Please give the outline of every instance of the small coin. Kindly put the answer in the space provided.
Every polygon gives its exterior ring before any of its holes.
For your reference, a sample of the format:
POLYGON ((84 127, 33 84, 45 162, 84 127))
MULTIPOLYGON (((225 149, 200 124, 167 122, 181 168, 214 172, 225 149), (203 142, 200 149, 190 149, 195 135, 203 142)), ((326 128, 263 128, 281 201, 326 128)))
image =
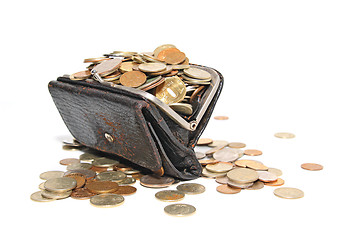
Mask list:
POLYGON ((74 170, 85 169, 87 170, 91 168, 93 166, 89 163, 75 163, 73 164, 67 165, 67 168, 65 168, 69 171, 74 170))
POLYGON ((255 156, 262 155, 262 151, 254 149, 246 149, 248 150, 244 150, 244 154, 250 156, 255 156))
POLYGON ((272 173, 279 177, 280 176, 282 175, 282 171, 280 169, 274 168, 268 168, 268 170, 267 171, 272 173))
POLYGON ((124 201, 124 197, 120 195, 116 194, 104 193, 106 194, 102 194, 96 195, 90 198, 90 202, 93 206, 106 208, 111 207, 115 207, 121 205, 124 201))
POLYGON ((96 176, 96 172, 95 172, 91 170, 83 169, 79 169, 77 170, 73 170, 65 172, 64 175, 65 176, 72 173, 79 173, 83 174, 86 178, 88 180, 92 179, 96 176))
POLYGON ((98 158, 93 160, 92 165, 96 167, 112 167, 117 164, 119 164, 119 161, 103 157, 102 158, 98 158))
POLYGON ((172 76, 174 77, 166 77, 164 82, 156 88, 155 95, 156 97, 167 105, 180 102, 183 100, 186 94, 186 87, 183 81, 177 76, 172 76))
POLYGON ((42 191, 38 191, 36 192, 32 194, 31 194, 30 198, 32 201, 41 202, 50 202, 55 200, 56 199, 52 199, 44 197, 43 197, 41 193, 42 193, 42 191))
POLYGON ((164 191, 160 191, 155 194, 155 197, 159 200, 167 202, 174 202, 182 200, 185 196, 185 194, 179 191, 173 190, 162 190, 164 191))
POLYGON ((133 177, 127 177, 125 178, 119 182, 118 181, 119 186, 127 185, 131 185, 135 183, 136 181, 137 180, 133 177))
POLYGON ((166 206, 164 209, 165 213, 166 213, 173 216, 187 216, 191 215, 196 212, 196 208, 194 206, 187 204, 173 204, 166 206))
POLYGON ((192 115, 193 111, 193 108, 191 104, 185 103, 171 103, 173 104, 169 104, 169 107, 173 109, 175 111, 182 114, 187 116, 192 115))
POLYGON ((210 147, 225 146, 229 145, 228 144, 228 141, 222 140, 213 140, 213 142, 207 145, 210 147))
POLYGON ((58 178, 52 178, 47 180, 44 185, 45 189, 49 191, 56 192, 65 192, 73 189, 76 187, 77 183, 75 179, 67 177, 60 177, 58 178))
POLYGON ((135 193, 136 193, 137 189, 135 187, 131 186, 120 186, 116 189, 117 190, 112 193, 117 194, 125 196, 131 195, 135 193))
POLYGON ((257 180, 258 180, 259 177, 257 172, 254 170, 246 168, 237 168, 233 169, 227 173, 227 177, 230 178, 228 179, 237 183, 241 183, 241 184, 253 182, 257 180))
POLYGON ((323 169, 323 166, 319 164, 313 163, 305 163, 301 165, 301 169, 302 168, 306 170, 314 171, 318 171, 323 169))
POLYGON ((42 194, 43 197, 51 199, 57 199, 55 200, 62 199, 66 198, 70 196, 72 192, 72 190, 70 190, 63 192, 50 191, 46 189, 44 190, 43 190, 41 194, 42 194))
POLYGON ((202 159, 206 157, 206 154, 201 152, 195 152, 195 154, 197 158, 198 159, 202 159))
POLYGON ((59 164, 60 163, 62 165, 68 165, 76 163, 80 163, 80 160, 76 158, 68 158, 60 160, 59 164))
POLYGON ((220 184, 227 184, 229 180, 226 175, 225 177, 224 175, 224 177, 219 177, 215 178, 215 181, 220 184))
POLYGON ((240 157, 240 153, 235 150, 239 150, 237 149, 226 148, 219 150, 213 154, 213 158, 221 162, 231 162, 239 158, 240 157))
POLYGON ((138 66, 139 70, 141 70, 143 72, 147 72, 151 73, 158 72, 162 71, 166 69, 166 64, 162 63, 143 63, 138 66))
POLYGON ((113 58, 115 59, 106 60, 108 61, 103 61, 95 66, 93 69, 95 71, 102 77, 106 76, 114 72, 118 69, 122 62, 122 59, 120 58, 113 58))
POLYGON ((218 163, 219 161, 215 159, 202 159, 198 160, 201 165, 205 165, 210 164, 218 163))
POLYGON ((173 184, 175 180, 174 179, 174 178, 166 176, 161 176, 161 177, 153 175, 144 175, 140 180, 140 184, 143 186, 151 188, 162 188, 167 187, 173 184))
POLYGON ((217 120, 227 120, 230 118, 227 116, 215 116, 214 119, 217 120))
POLYGON ((111 193, 116 191, 118 187, 118 185, 116 182, 106 181, 93 181, 92 182, 88 182, 85 186, 87 190, 93 193, 99 194, 104 193, 111 193))
POLYGON ((253 183, 253 185, 245 189, 250 190, 258 190, 263 188, 265 184, 261 181, 257 181, 253 183))
POLYGON ((247 167, 252 169, 260 171, 264 171, 268 170, 268 167, 261 163, 254 161, 248 161, 246 164, 247 167))
POLYGON ((131 71, 124 73, 120 78, 120 82, 123 86, 132 87, 138 87, 145 83, 146 81, 146 76, 143 72, 137 71, 131 71))
POLYGON ((277 197, 289 199, 296 199, 304 197, 304 192, 301 190, 296 188, 286 187, 282 187, 274 190, 274 193, 277 197))
POLYGON ((201 138, 197 141, 197 145, 199 146, 203 145, 207 145, 213 142, 213 140, 209 138, 201 138))
POLYGON ((290 133, 286 132, 277 132, 279 133, 275 133, 274 136, 278 138, 287 139, 295 138, 295 134, 290 133))
POLYGON ((239 142, 231 142, 227 145, 231 148, 242 148, 246 147, 246 144, 239 142))
POLYGON ((283 179, 279 178, 275 181, 271 182, 265 182, 264 184, 268 186, 280 186, 285 184, 283 183, 285 183, 283 179))
POLYGON ((83 174, 79 173, 70 173, 72 174, 68 174, 63 177, 69 177, 75 179, 77 184, 76 183, 76 188, 80 188, 84 186, 86 181, 86 177, 83 174))
POLYGON ((215 173, 210 171, 205 168, 203 168, 202 172, 202 176, 209 178, 213 178, 222 177, 226 176, 227 173, 215 173))
POLYGON ((209 79, 211 78, 211 74, 208 72, 204 70, 198 68, 192 67, 191 67, 187 69, 184 69, 184 74, 190 77, 198 79, 209 79))
POLYGON ((85 188, 77 188, 73 190, 70 196, 70 197, 74 199, 83 200, 90 199, 91 197, 97 195, 95 194, 90 192, 85 188))
POLYGON ((63 171, 48 171, 40 174, 40 179, 47 180, 52 178, 56 178, 61 177, 65 174, 64 173, 63 171))
POLYGON ((203 185, 195 183, 183 183, 185 184, 181 184, 176 187, 178 191, 182 192, 186 194, 192 195, 196 194, 200 194, 204 192, 205 192, 205 187, 203 185))
POLYGON ((105 171, 107 172, 102 172, 97 175, 96 179, 100 181, 110 181, 117 182, 121 181, 127 177, 127 176, 124 172, 120 171, 105 171))
POLYGON ((235 187, 239 188, 246 189, 250 187, 254 184, 254 182, 244 183, 238 183, 234 181, 229 180, 227 183, 227 185, 229 185, 231 187, 235 187))
POLYGON ((227 172, 233 169, 233 165, 232 163, 224 162, 217 162, 219 163, 211 164, 206 165, 206 169, 212 172, 218 173, 222 173, 227 172))
POLYGON ((273 182, 277 180, 279 178, 276 175, 270 172, 266 171, 259 171, 257 172, 259 176, 259 180, 263 182, 273 182))
POLYGON ((228 184, 224 184, 219 186, 215 189, 219 192, 225 194, 235 194, 240 192, 241 190, 241 188, 233 187, 226 185, 228 184))

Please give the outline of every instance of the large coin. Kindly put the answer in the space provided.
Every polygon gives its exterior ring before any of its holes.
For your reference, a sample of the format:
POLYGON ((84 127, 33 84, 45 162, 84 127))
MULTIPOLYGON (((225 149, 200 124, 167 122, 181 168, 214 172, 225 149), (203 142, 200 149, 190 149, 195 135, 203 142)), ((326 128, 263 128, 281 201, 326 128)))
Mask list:
POLYGON ((194 206, 187 204, 172 204, 165 207, 164 210, 167 214, 174 216, 188 216, 193 214, 194 212, 195 214, 196 209, 194 206))
POLYGON ((183 183, 185 184, 181 184, 176 187, 178 191, 183 192, 183 193, 191 195, 200 194, 204 192, 205 192, 205 187, 203 185, 195 183, 183 183))
POLYGON ((172 177, 162 176, 161 177, 153 175, 146 175, 142 177, 141 176, 140 183, 141 185, 146 187, 153 188, 162 188, 167 187, 173 184, 175 180, 172 177))
POLYGON ((218 151, 213 154, 213 158, 219 161, 224 162, 231 162, 239 158, 240 156, 239 152, 235 151, 239 149, 236 149, 225 148, 218 151))
POLYGON ((208 72, 204 70, 198 68, 192 67, 191 67, 187 69, 184 69, 184 74, 190 77, 198 79, 209 79, 211 78, 211 74, 208 72))
POLYGON ((170 104, 179 102, 183 100, 186 94, 186 87, 179 77, 175 76, 171 77, 169 77, 165 78, 165 80, 161 85, 156 88, 156 90, 155 94, 157 98, 163 102, 168 105, 170 104))
POLYGON ((120 195, 116 194, 112 194, 108 193, 110 194, 102 194, 96 195, 90 198, 90 202, 93 206, 106 208, 111 207, 115 207, 121 205, 124 201, 124 197, 120 195))
POLYGON ((104 193, 111 193, 116 191, 118 187, 118 185, 116 182, 106 181, 91 181, 93 182, 88 182, 85 186, 87 190, 93 193, 99 194, 104 193))
POLYGON ((251 169, 243 168, 235 168, 237 169, 233 169, 227 173, 227 177, 232 181, 236 182, 237 183, 248 183, 256 181, 259 177, 257 172, 251 169))
POLYGON ((138 66, 139 70, 141 70, 143 72, 147 72, 151 73, 158 72, 162 71, 166 69, 166 64, 162 63, 143 63, 138 66))
POLYGON ((286 132, 277 132, 279 133, 275 133, 274 136, 278 138, 286 139, 290 139, 295 137, 295 134, 290 133, 286 132))
POLYGON ((227 172, 231 170, 232 170, 233 166, 233 164, 232 163, 224 162, 217 162, 219 163, 211 164, 206 165, 206 169, 212 172, 218 173, 222 173, 227 172))
POLYGON ((304 197, 304 192, 301 190, 296 188, 286 187, 282 187, 274 190, 274 194, 279 197, 281 198, 292 199, 296 199, 304 197))
POLYGON ((313 163, 305 163, 301 165, 301 169, 302 168, 306 170, 314 171, 318 171, 323 169, 323 166, 319 164, 313 163))
POLYGON ((138 87, 145 83, 146 81, 146 76, 143 72, 137 71, 131 71, 124 73, 120 78, 120 82, 123 86, 132 87, 138 87))
POLYGON ((173 190, 162 190, 164 191, 160 191, 155 194, 155 197, 159 200, 167 202, 173 202, 182 200, 185 196, 185 194, 179 191, 173 190))
POLYGON ((65 192, 73 189, 76 187, 77 183, 75 179, 67 177, 61 177, 57 178, 53 178, 46 181, 44 185, 45 189, 49 190, 47 191, 61 192, 65 192))
POLYGON ((52 178, 56 178, 61 177, 65 174, 64 173, 63 171, 48 171, 40 174, 40 179, 47 180, 52 178))
POLYGON ((153 53, 154 57, 156 57, 157 59, 158 54, 162 51, 168 48, 176 48, 176 46, 172 44, 164 44, 162 45, 161 45, 155 49, 153 53))
POLYGON ((50 202, 55 200, 56 199, 52 199, 44 197, 43 197, 41 193, 42 193, 42 191, 38 191, 36 192, 32 194, 31 193, 30 199, 37 202, 50 202))
POLYGON ((186 57, 185 53, 182 52, 175 48, 169 48, 160 52, 157 57, 160 61, 163 61, 167 63, 168 64, 179 64, 183 62, 186 58, 186 57))

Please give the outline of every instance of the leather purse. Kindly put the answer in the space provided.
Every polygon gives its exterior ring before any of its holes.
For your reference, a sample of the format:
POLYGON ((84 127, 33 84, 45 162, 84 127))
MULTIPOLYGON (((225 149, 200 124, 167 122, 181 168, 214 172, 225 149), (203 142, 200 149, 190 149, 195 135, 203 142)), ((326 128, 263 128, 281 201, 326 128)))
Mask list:
POLYGON ((158 175, 168 175, 183 180, 195 179, 201 175, 202 168, 196 157, 194 150, 195 145, 208 123, 223 86, 223 76, 214 69, 202 66, 194 65, 211 73, 212 77, 211 84, 197 96, 192 104, 195 110, 192 115, 188 116, 181 115, 177 113, 150 93, 140 90, 119 85, 113 87, 102 84, 96 81, 73 81, 66 77, 60 77, 55 81, 49 82, 49 91, 58 110, 63 120, 73 137, 84 146, 125 159, 158 175))

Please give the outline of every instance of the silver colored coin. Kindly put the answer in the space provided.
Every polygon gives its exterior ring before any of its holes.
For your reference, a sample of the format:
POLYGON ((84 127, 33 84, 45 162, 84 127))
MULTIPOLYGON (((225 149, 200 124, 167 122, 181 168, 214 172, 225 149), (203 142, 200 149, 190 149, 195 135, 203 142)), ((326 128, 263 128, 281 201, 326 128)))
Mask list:
POLYGON ((206 155, 211 155, 215 153, 220 150, 224 149, 226 147, 222 145, 223 146, 218 146, 211 149, 205 152, 206 155))
POLYGON ((75 179, 68 177, 60 177, 58 178, 53 178, 46 181, 44 185, 45 189, 49 191, 58 192, 65 192, 73 189, 76 187, 77 183, 75 179))
POLYGON ((224 140, 213 140, 213 142, 207 146, 212 147, 223 146, 227 146, 229 142, 228 142, 224 140))
POLYGON ((40 179, 47 180, 53 178, 63 177, 64 173, 63 171, 48 171, 40 174, 40 179))
POLYGON ((183 79, 183 80, 186 84, 190 84, 203 85, 208 85, 212 84, 208 81, 191 81, 183 79))
POLYGON ((89 163, 74 163, 69 165, 65 168, 69 171, 83 169, 88 170, 93 166, 89 163))
POLYGON ((90 153, 84 153, 80 155, 79 158, 80 160, 87 161, 92 161, 101 157, 90 153))
POLYGON ((179 64, 177 65, 172 65, 173 69, 175 70, 179 70, 186 69, 190 68, 190 65, 183 65, 179 64))
POLYGON ((136 181, 136 179, 132 177, 127 177, 125 178, 119 182, 118 181, 119 186, 130 185, 134 184, 136 181))
POLYGON ((70 196, 72 192, 72 190, 67 191, 63 192, 57 192, 49 191, 46 189, 44 190, 43 190, 41 194, 42 194, 43 197, 50 199, 56 199, 54 200, 62 199, 66 198, 70 196))
POLYGON ((187 216, 191 215, 196 212, 196 208, 194 206, 187 204, 173 204, 166 206, 164 209, 165 213, 166 213, 173 216, 187 216))
POLYGON ((296 199, 304 197, 304 192, 301 190, 296 188, 286 187, 282 187, 274 190, 274 195, 276 195, 278 197, 288 199, 296 199))
POLYGON ((202 176, 206 177, 211 178, 223 177, 226 176, 227 173, 215 173, 210 171, 205 168, 203 168, 202 172, 202 176))
POLYGON ((253 183, 250 187, 246 188, 248 190, 258 190, 263 188, 264 187, 264 183, 261 181, 257 181, 253 183))
POLYGON ((117 164, 119 164, 119 161, 107 158, 103 158, 105 157, 101 158, 98 158, 93 160, 92 165, 96 167, 111 167, 117 164))
POLYGON ((226 173, 231 170, 233 169, 233 164, 222 162, 217 162, 219 163, 211 164, 206 165, 206 169, 212 172, 219 173, 226 173))
POLYGON ((185 194, 179 191, 173 190, 163 190, 156 193, 155 196, 158 200, 168 202, 174 202, 179 201, 185 198, 185 194))
POLYGON ((274 168, 268 168, 268 170, 267 171, 272 173, 279 177, 280 176, 282 175, 282 171, 280 169, 274 168))
POLYGON ((246 183, 238 183, 234 181, 229 180, 227 183, 227 185, 231 186, 232 187, 236 187, 244 189, 246 189, 250 187, 254 184, 254 182, 246 183))
POLYGON ((217 151, 213 154, 213 158, 221 162, 231 162, 237 160, 239 157, 240 159, 240 154, 235 150, 240 150, 238 149, 225 148, 217 151))
POLYGON ((253 182, 259 179, 259 177, 258 173, 254 170, 246 168, 237 168, 233 169, 227 173, 227 176, 229 179, 231 181, 242 184, 249 183, 253 182))
POLYGON ((116 58, 104 61, 103 61, 96 65, 92 70, 96 71, 101 77, 105 76, 112 73, 113 72, 119 67, 122 62, 122 58, 116 58))
POLYGON ((187 69, 184 69, 184 74, 190 77, 198 79, 211 79, 211 74, 208 72, 204 70, 198 68, 192 67, 191 67, 187 69))
POLYGON ((125 200, 123 196, 122 195, 107 193, 106 194, 102 194, 96 195, 90 198, 90 202, 93 206, 105 208, 114 207, 121 205, 124 201, 125 200))
POLYGON ((182 78, 188 81, 197 82, 210 82, 211 80, 211 78, 207 79, 200 79, 192 78, 186 75, 182 75, 182 78))
POLYGON ((166 64, 162 63, 143 63, 138 66, 139 70, 141 70, 143 72, 149 72, 153 73, 154 72, 158 72, 162 71, 166 69, 166 64))
POLYGON ((135 169, 130 169, 132 170, 128 170, 122 171, 127 175, 131 175, 138 174, 141 172, 139 170, 135 169))
POLYGON ((169 104, 169 107, 173 109, 175 111, 184 115, 190 116, 193 112, 193 108, 191 104, 183 103, 171 103, 173 104, 169 104))
POLYGON ((197 158, 198 159, 202 159, 206 157, 206 154, 201 152, 195 152, 195 154, 197 158))
POLYGON ((36 192, 32 194, 31 194, 30 198, 32 201, 41 202, 50 202, 56 200, 54 199, 50 199, 43 196, 42 197, 42 193, 41 195, 42 191, 38 191, 36 192))
POLYGON ((215 178, 215 181, 220 184, 227 184, 229 180, 227 177, 228 176, 223 176, 225 177, 221 177, 215 178))
POLYGON ((178 191, 183 192, 183 193, 191 195, 200 194, 204 192, 205 192, 205 187, 203 185, 195 183, 183 183, 185 184, 181 184, 176 187, 178 191))
POLYGON ((127 176, 124 172, 120 171, 104 171, 106 172, 102 172, 97 175, 96 179, 100 181, 108 181, 119 182, 126 178, 127 176))
POLYGON ((259 176, 259 180, 265 182, 272 182, 277 180, 279 178, 276 175, 270 172, 266 171, 257 171, 257 172, 259 176))

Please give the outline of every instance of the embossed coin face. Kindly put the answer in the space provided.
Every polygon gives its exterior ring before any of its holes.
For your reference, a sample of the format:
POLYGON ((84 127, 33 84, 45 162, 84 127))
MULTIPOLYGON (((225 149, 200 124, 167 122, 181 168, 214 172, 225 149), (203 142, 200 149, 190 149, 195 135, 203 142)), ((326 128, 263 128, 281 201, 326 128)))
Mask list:
POLYGON ((279 133, 275 133, 274 136, 278 138, 286 139, 290 139, 295 137, 295 134, 290 133, 286 132, 277 132, 279 133))
POLYGON ((162 63, 143 63, 138 66, 139 70, 141 70, 143 72, 147 72, 151 73, 158 72, 162 71, 166 69, 166 64, 162 63))
POLYGON ((227 178, 228 176, 229 180, 233 181, 237 183, 248 183, 256 181, 259 177, 257 172, 254 170, 246 168, 235 168, 237 169, 233 169, 227 173, 227 178))
POLYGON ((165 207, 164 210, 167 214, 174 216, 189 216, 196 212, 196 208, 194 206, 187 204, 172 204, 165 207))
POLYGON ((63 171, 48 171, 40 174, 40 179, 47 180, 52 178, 56 178, 61 177, 65 174, 64 173, 63 171))
POLYGON ((77 183, 75 179, 67 177, 60 177, 58 178, 52 178, 46 181, 44 185, 45 189, 49 191, 60 192, 65 192, 73 189, 76 187, 77 183))
POLYGON ((301 169, 302 168, 306 170, 314 171, 318 171, 323 169, 323 166, 319 164, 313 163, 305 163, 301 165, 301 169))
POLYGON ((219 192, 225 194, 235 194, 240 192, 241 190, 241 188, 233 187, 226 185, 228 184, 224 184, 219 186, 215 189, 219 192))
POLYGON ((93 206, 105 208, 114 207, 121 205, 124 201, 124 197, 120 195, 107 193, 108 194, 102 194, 96 195, 90 198, 90 202, 93 206))
POLYGON ((262 151, 254 149, 248 149, 244 151, 244 154, 250 156, 255 156, 262 155, 262 151))
POLYGON ((203 185, 195 183, 183 183, 185 184, 181 184, 176 187, 178 191, 183 192, 183 193, 191 195, 200 194, 204 192, 205 192, 205 187, 203 185))
POLYGON ((155 94, 157 98, 163 102, 168 105, 170 104, 177 103, 183 100, 186 94, 186 87, 179 77, 175 76, 171 77, 167 77, 163 83, 156 88, 156 90, 155 94))
POLYGON ((41 193, 42 193, 42 191, 38 191, 36 192, 32 194, 31 194, 30 198, 32 201, 41 202, 50 202, 55 200, 56 199, 52 199, 44 197, 43 197, 41 193))
POLYGON ((213 142, 213 140, 209 138, 201 138, 197 141, 197 145, 199 146, 203 145, 207 145, 213 142))
POLYGON ((246 144, 239 142, 231 142, 227 145, 231 148, 242 148, 246 147, 246 144))
POLYGON ((206 165, 206 169, 212 172, 220 173, 227 172, 231 170, 232 170, 233 166, 233 164, 232 163, 224 162, 217 162, 219 163, 211 164, 206 165))
POLYGON ((182 200, 185 196, 185 194, 179 191, 173 190, 162 190, 164 191, 160 191, 155 194, 155 197, 159 200, 167 202, 174 202, 182 200))
POLYGON ((213 154, 213 158, 221 162, 231 162, 239 158, 240 156, 238 152, 236 150, 238 149, 225 148, 218 151, 213 154))
POLYGON ((106 181, 93 181, 92 182, 88 182, 85 186, 87 190, 93 193, 99 194, 104 193, 111 193, 116 191, 118 187, 118 185, 116 182, 106 181))
POLYGON ((198 68, 192 67, 191 67, 187 69, 184 69, 184 74, 190 77, 198 79, 209 79, 211 78, 211 74, 208 72, 204 70, 198 68))
POLYGON ((80 160, 76 158, 68 158, 60 160, 59 164, 60 163, 62 165, 68 165, 73 164, 80 163, 80 160))
POLYGON ((284 185, 284 180, 280 178, 279 177, 276 181, 270 182, 265 182, 264 184, 268 186, 279 186, 284 185))
POLYGON ((168 48, 168 49, 161 51, 158 56, 158 59, 163 61, 167 63, 168 64, 179 64, 183 62, 186 58, 186 57, 185 53, 182 52, 178 50, 179 51, 171 50, 177 48, 168 48), (165 54, 162 54, 163 53, 165 54))
POLYGON ((296 188, 286 187, 282 187, 274 190, 274 195, 279 196, 277 197, 288 199, 296 199, 304 197, 304 192, 301 190, 296 188))
POLYGON ((104 171, 106 172, 102 172, 97 175, 96 179, 100 181, 110 181, 117 182, 121 181, 127 177, 125 173, 121 171, 104 171))
POLYGON ((162 188, 167 187, 173 184, 175 180, 174 179, 174 178, 166 176, 161 176, 161 177, 153 175, 144 175, 140 180, 140 184, 143 186, 151 188, 162 188))
POLYGON ((217 120, 227 120, 230 118, 227 116, 215 116, 214 119, 217 120))
POLYGON ((131 195, 135 193, 136 193, 137 189, 135 187, 131 186, 119 186, 115 192, 112 193, 117 194, 125 196, 131 195))
POLYGON ((259 176, 259 180, 263 182, 273 182, 277 180, 279 178, 276 175, 270 172, 266 171, 259 171, 257 172, 259 176))
POLYGON ((146 81, 146 76, 143 72, 137 71, 131 71, 124 73, 120 78, 120 82, 123 86, 132 87, 138 87, 145 83, 146 81))

